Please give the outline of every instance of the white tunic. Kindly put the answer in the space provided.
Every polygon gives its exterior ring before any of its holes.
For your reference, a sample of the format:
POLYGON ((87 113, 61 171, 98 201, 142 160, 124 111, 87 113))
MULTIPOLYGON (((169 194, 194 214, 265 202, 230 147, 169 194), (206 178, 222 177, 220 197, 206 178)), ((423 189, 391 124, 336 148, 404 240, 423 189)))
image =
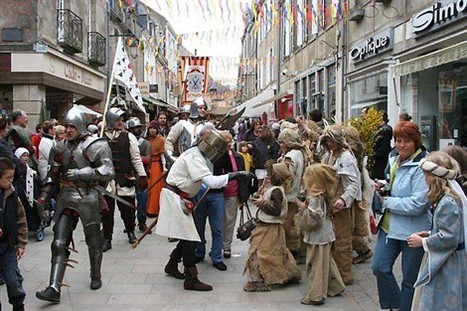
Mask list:
MULTIPOLYGON (((193 147, 184 152, 174 163, 168 175, 166 180, 169 185, 176 186, 182 191, 187 193, 191 199, 200 191, 203 182, 213 181, 206 185, 215 188, 221 188, 227 184, 227 175, 217 176, 213 176, 207 165, 207 161, 197 147, 193 147)), ((170 190, 163 188, 161 193, 160 202, 160 210, 159 217, 156 229, 156 234, 185 240, 196 241, 201 241, 195 225, 192 214, 186 215, 183 213, 182 206, 183 203, 178 195, 170 190)))

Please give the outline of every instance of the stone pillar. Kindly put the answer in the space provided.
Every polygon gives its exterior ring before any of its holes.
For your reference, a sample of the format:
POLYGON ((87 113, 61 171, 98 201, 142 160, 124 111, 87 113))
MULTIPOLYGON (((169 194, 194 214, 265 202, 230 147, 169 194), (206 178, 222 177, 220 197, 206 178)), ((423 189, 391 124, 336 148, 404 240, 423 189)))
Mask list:
POLYGON ((20 110, 25 111, 28 116, 28 123, 27 128, 31 133, 35 132, 35 127, 40 121, 40 113, 42 104, 46 105, 45 104, 46 98, 46 87, 43 85, 13 85, 13 111, 20 110))

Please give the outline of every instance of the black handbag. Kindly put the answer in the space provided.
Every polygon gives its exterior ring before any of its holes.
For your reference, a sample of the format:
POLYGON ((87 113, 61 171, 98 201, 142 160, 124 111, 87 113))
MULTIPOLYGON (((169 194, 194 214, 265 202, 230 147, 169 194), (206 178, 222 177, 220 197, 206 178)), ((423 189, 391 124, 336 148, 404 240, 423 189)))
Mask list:
POLYGON ((237 229, 236 237, 242 241, 244 241, 250 238, 252 230, 256 227, 256 219, 252 216, 251 212, 247 203, 244 203, 240 211, 240 221, 239 226, 237 229), (246 212, 243 211, 246 209, 246 212))

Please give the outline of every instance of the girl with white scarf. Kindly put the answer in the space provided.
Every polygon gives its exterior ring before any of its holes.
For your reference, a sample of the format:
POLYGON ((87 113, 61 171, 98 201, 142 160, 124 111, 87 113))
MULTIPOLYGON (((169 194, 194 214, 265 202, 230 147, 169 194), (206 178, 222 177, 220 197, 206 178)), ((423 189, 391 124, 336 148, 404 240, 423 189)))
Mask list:
POLYGON ((415 286, 415 292, 412 306, 412 310, 467 310, 467 260, 467 252, 465 246, 465 242, 467 238, 467 200, 462 189, 455 180, 460 173, 458 163, 445 152, 439 151, 430 154, 420 161, 420 167, 424 172, 425 178, 429 188, 427 196, 432 204, 433 216, 433 225, 430 232, 423 231, 414 233, 407 238, 408 246, 414 248, 423 247, 425 253, 415 286))

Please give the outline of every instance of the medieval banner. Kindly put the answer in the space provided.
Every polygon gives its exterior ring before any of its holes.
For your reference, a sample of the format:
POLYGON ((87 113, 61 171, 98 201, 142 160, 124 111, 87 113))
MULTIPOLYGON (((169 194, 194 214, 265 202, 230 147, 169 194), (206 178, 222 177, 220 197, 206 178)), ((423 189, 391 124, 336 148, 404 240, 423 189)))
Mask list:
POLYGON ((208 79, 209 57, 187 56, 182 56, 182 62, 183 86, 182 104, 191 102, 198 97, 206 95, 208 84, 208 79))

